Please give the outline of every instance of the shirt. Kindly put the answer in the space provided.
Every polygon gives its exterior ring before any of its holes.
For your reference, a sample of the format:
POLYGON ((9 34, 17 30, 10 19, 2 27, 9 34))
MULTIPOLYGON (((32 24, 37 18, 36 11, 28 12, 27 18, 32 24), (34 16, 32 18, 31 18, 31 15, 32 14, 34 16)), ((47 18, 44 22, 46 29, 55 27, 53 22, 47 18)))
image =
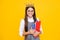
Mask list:
MULTIPOLYGON (((22 36, 23 35, 24 27, 25 22, 24 19, 21 19, 19 29, 19 35, 22 36)), ((28 22, 34 22, 33 17, 32 18, 26 17, 28 18, 28 22)), ((43 33, 42 26, 41 24, 40 28, 40 32, 43 33)), ((38 18, 36 19, 39 21, 40 21, 38 18)))

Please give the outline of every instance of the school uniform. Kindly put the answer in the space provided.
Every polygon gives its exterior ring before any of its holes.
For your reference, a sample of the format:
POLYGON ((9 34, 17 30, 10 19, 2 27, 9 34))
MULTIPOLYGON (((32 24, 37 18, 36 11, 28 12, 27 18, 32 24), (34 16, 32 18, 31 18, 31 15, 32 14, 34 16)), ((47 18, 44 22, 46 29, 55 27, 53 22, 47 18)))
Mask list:
MULTIPOLYGON (((26 26, 24 26, 25 22, 23 18, 20 22, 19 34, 21 36, 23 36, 24 27, 26 26)), ((36 38, 31 34, 27 35, 26 35, 24 40, 40 40, 39 36, 36 37, 36 38)), ((31 25, 34 24, 33 16, 32 18, 27 17, 28 19, 28 32, 31 28, 31 25)), ((42 26, 40 26, 40 32, 43 33, 42 26)), ((40 21, 38 18, 36 19, 39 21, 40 21)))

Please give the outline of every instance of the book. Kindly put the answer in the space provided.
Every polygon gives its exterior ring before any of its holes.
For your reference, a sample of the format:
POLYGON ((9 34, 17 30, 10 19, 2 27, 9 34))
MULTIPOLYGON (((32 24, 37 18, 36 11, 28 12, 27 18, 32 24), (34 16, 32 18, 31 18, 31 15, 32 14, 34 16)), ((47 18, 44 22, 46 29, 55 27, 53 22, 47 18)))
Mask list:
POLYGON ((41 22, 40 21, 36 21, 33 25, 32 23, 32 29, 34 29, 39 32, 40 32, 40 26, 41 22))
POLYGON ((36 26, 35 30, 39 32, 40 32, 40 26, 41 22, 40 21, 36 21, 36 26))

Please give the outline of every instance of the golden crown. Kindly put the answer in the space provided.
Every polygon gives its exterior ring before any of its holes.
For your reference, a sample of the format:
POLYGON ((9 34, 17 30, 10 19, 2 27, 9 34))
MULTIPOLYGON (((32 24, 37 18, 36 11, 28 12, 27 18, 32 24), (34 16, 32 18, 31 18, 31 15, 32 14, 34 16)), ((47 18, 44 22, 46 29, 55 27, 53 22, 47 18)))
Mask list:
POLYGON ((34 4, 27 4, 26 7, 32 7, 33 6, 34 8, 34 4))

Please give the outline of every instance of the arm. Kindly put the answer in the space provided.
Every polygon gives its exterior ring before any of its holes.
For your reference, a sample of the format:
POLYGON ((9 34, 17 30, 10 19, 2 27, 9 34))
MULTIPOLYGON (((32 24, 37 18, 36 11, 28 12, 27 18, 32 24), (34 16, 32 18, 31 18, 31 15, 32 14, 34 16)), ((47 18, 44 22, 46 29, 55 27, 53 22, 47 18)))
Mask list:
POLYGON ((24 28, 24 20, 23 18, 20 22, 20 24, 19 28, 20 26, 19 31, 19 35, 22 36, 23 36, 24 28))
POLYGON ((24 36, 30 34, 29 30, 28 32, 26 32, 24 30, 23 35, 24 36))
POLYGON ((34 32, 35 31, 31 28, 28 32, 23 32, 23 35, 33 34, 34 32))
POLYGON ((30 34, 33 34, 33 32, 30 32, 33 30, 30 30, 27 32, 24 31, 24 24, 25 24, 24 20, 21 20, 20 25, 19 31, 19 35, 22 36, 30 34))
POLYGON ((36 31, 33 35, 35 37, 36 37, 41 33, 36 31))
POLYGON ((40 32, 36 31, 33 35, 34 37, 38 36, 38 35, 43 33, 42 26, 40 26, 40 32))
POLYGON ((40 34, 43 34, 42 25, 40 27, 40 34))
MULTIPOLYGON (((36 37, 37 36, 42 33, 42 29, 41 22, 39 26, 40 26, 40 29, 37 29, 41 31, 37 31, 32 35, 36 37)), ((39 21, 40 21, 38 18, 36 19, 39 21)))
POLYGON ((24 31, 24 25, 25 23, 23 19, 22 19, 20 23, 19 34, 20 36, 24 36, 30 34, 30 30, 27 32, 24 31))

